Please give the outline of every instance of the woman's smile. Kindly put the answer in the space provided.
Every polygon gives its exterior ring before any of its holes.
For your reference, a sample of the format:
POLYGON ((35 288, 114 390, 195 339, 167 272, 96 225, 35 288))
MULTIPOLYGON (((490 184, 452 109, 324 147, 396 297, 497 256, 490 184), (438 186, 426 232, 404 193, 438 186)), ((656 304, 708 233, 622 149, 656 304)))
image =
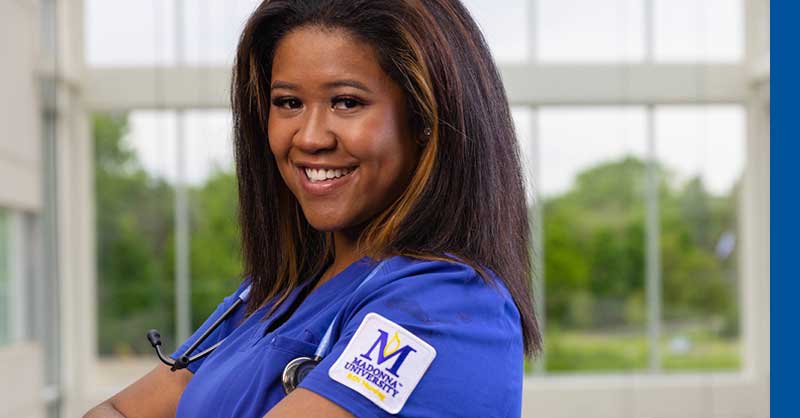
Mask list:
POLYGON ((356 172, 358 167, 332 167, 332 166, 316 168, 302 165, 297 165, 297 176, 304 192, 310 195, 321 197, 333 194, 345 187, 355 180, 356 172))
POLYGON ((308 178, 313 182, 320 182, 334 179, 342 177, 350 174, 355 169, 351 168, 345 168, 341 169, 339 168, 319 169, 305 168, 305 173, 308 178))

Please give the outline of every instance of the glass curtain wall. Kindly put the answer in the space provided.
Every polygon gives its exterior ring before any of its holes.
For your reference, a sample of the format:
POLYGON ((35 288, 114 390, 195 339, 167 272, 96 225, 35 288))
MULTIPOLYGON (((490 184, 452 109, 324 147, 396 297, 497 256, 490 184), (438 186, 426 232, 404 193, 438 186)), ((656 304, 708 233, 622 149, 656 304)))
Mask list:
POLYGON ((196 328, 237 285, 240 267, 236 222, 236 190, 230 138, 230 113, 225 111, 195 110, 182 112, 137 110, 126 114, 97 113, 93 118, 95 144, 97 211, 99 322, 99 351, 102 356, 149 355, 152 350, 143 335, 150 327, 159 329, 169 349, 177 344, 175 311, 176 235, 183 232, 188 243, 188 269, 191 285, 191 327, 196 328), (179 184, 187 189, 188 213, 176 213, 176 190, 179 184), (177 216, 187 216, 188 231, 179 231, 176 227, 177 216), (178 124, 183 125, 186 147, 179 153, 178 124))
POLYGON ((546 369, 551 372, 614 371, 657 369, 670 370, 731 370, 740 367, 738 288, 738 271, 736 263, 738 191, 743 170, 744 134, 744 112, 739 105, 724 106, 542 107, 538 113, 540 189, 543 253, 546 311, 546 369), (658 321, 651 320, 652 302, 647 289, 656 285, 658 321), (655 229, 647 220, 656 220, 655 229), (647 181, 652 172, 655 182, 647 181), (659 331, 654 340, 654 326, 659 331), (656 250, 648 255, 648 247, 656 250))
MULTIPOLYGON (((511 102, 525 168, 534 238, 537 299, 544 323, 546 352, 532 373, 607 373, 637 371, 735 370, 741 367, 739 335, 738 194, 745 160, 745 113, 741 103, 706 103, 702 82, 684 104, 610 103, 600 105, 511 102)), ((99 317, 99 350, 102 355, 150 354, 143 332, 157 326, 171 348, 178 342, 175 281, 182 273, 188 275, 191 327, 196 327, 235 286, 240 270, 235 223, 235 193, 228 110, 162 109, 96 113, 93 118, 96 151, 99 317)), ((738 0, 509 0, 501 7, 488 0, 466 0, 500 66, 559 65, 588 70, 597 65, 741 64, 743 56, 743 3, 738 0)), ((185 8, 180 0, 157 2, 87 0, 87 58, 89 67, 139 67, 228 66, 243 21, 259 1, 204 0, 185 8)), ((507 85, 509 92, 521 86, 507 85)))

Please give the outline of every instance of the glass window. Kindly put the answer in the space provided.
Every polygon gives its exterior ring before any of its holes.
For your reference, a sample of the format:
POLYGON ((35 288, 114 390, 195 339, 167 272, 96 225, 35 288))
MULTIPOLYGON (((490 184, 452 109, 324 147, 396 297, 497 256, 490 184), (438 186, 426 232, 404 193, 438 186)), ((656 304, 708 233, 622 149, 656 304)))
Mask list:
POLYGON ((174 65, 176 60, 175 11, 175 0, 163 1, 95 0, 85 0, 85 39, 86 59, 88 66, 157 66, 174 65))
POLYGON ((597 108, 543 107, 538 114, 541 181, 540 193, 544 223, 543 239, 546 316, 545 354, 546 370, 550 372, 616 371, 642 369, 647 366, 648 353, 645 329, 645 304, 644 185, 646 134, 646 113, 644 107, 611 107, 597 108))
POLYGON ((655 109, 655 135, 657 158, 663 170, 662 188, 659 195, 661 235, 660 239, 663 312, 662 366, 666 369, 734 369, 740 366, 738 290, 738 204, 744 161, 745 114, 740 106, 660 106, 655 109))
POLYGON ((11 316, 13 309, 11 305, 12 298, 10 294, 11 290, 11 267, 10 263, 11 259, 10 250, 10 218, 9 213, 6 209, 0 208, 0 346, 5 345, 10 343, 12 334, 11 330, 12 322, 11 316))
POLYGON ((537 31, 537 60, 551 62, 594 62, 641 61, 645 54, 645 29, 643 0, 537 0, 536 20, 534 26, 537 31))
POLYGON ((233 171, 233 157, 232 118, 230 111, 224 110, 191 110, 184 113, 184 125, 187 147, 186 152, 187 174, 188 182, 195 185, 204 184, 219 171, 228 172, 233 171))
POLYGON ((241 279, 241 261, 237 219, 238 195, 233 159, 231 115, 229 111, 215 110, 186 111, 184 118, 187 148, 186 159, 189 194, 190 260, 192 328, 199 326, 224 298, 234 290, 241 279))
POLYGON ((654 0, 654 58, 658 61, 737 61, 742 59, 744 38, 743 0, 654 0))
POLYGON ((169 111, 136 110, 130 113, 127 118, 124 142, 136 156, 136 160, 143 170, 154 177, 164 179, 173 184, 177 177, 177 120, 175 112, 169 111))
POLYGON ((646 330, 657 324, 648 322, 645 282, 646 262, 646 197, 647 141, 653 141, 659 183, 658 200, 661 328, 658 365, 664 370, 731 370, 740 368, 738 285, 738 199, 745 158, 745 112, 740 105, 672 105, 653 108, 653 138, 647 138, 647 110, 642 107, 610 107, 598 108, 544 107, 538 113, 540 188, 544 226, 542 234, 546 313, 545 366, 549 372, 646 369, 651 346, 646 330))
POLYGON ((535 147, 533 133, 534 113, 531 107, 517 106, 511 108, 511 112, 518 143, 520 150, 521 163, 525 178, 525 182, 527 201, 529 206, 534 203, 535 192, 535 176, 534 157, 535 147))
POLYGON ((234 290, 241 278, 241 266, 236 218, 237 192, 233 163, 230 111, 225 110, 150 111, 138 110, 125 114, 95 114, 94 119, 96 171, 99 307, 100 311, 98 332, 101 355, 150 354, 152 350, 143 336, 147 329, 158 328, 168 351, 181 343, 176 340, 175 283, 176 271, 176 188, 179 165, 183 165, 188 199, 188 275, 190 279, 191 327, 198 327, 224 298, 234 290), (180 153, 178 142, 181 131, 185 149, 180 153))
POLYGON ((495 60, 501 62, 516 62, 528 60, 529 54, 529 26, 528 22, 529 10, 529 0, 503 0, 503 7, 498 7, 497 2, 492 0, 463 0, 463 4, 467 7, 470 13, 480 27, 495 60))
POLYGON ((15 343, 30 337, 31 323, 25 311, 29 306, 26 286, 30 275, 24 270, 30 261, 27 257, 29 249, 25 247, 29 237, 23 236, 24 228, 28 226, 26 214, 15 209, 0 208, 0 346, 15 343))
MULTIPOLYGON (((90 66, 162 66, 173 65, 180 61, 190 64, 232 64, 236 45, 246 20, 261 1, 257 0, 199 0, 195 1, 177 0, 150 2, 133 2, 122 0, 87 0, 85 9, 86 31, 85 41, 87 61, 90 66), (181 27, 177 34, 176 23, 179 19, 181 27), (176 13, 181 13, 181 17, 176 19, 176 13)), ((528 58, 528 0, 506 0, 502 8, 498 8, 491 0, 464 0, 465 4, 481 28, 494 57, 499 61, 510 62, 523 61, 528 58)))
POLYGON ((645 115, 643 107, 609 107, 605 108, 545 107, 539 111, 539 129, 541 153, 539 160, 542 174, 542 183, 540 191, 545 198, 563 194, 570 189, 580 173, 602 161, 614 160, 630 155, 640 159, 644 158, 646 146, 645 135, 645 115))
POLYGON ((185 61, 190 64, 221 64, 232 65, 236 46, 247 19, 262 0, 182 0, 184 5, 183 24, 183 43, 185 47, 185 61))
POLYGON ((40 20, 40 43, 42 55, 43 57, 52 59, 55 55, 57 48, 57 32, 56 11, 57 9, 55 0, 42 0, 40 3, 40 12, 39 16, 40 20))
POLYGON ((123 356, 129 354, 150 354, 152 349, 144 336, 148 329, 158 328, 164 338, 166 351, 175 346, 174 331, 174 203, 175 127, 174 114, 170 112, 144 112, 136 111, 129 114, 94 114, 93 119, 93 132, 95 144, 95 169, 98 299, 98 350, 101 356, 123 356))

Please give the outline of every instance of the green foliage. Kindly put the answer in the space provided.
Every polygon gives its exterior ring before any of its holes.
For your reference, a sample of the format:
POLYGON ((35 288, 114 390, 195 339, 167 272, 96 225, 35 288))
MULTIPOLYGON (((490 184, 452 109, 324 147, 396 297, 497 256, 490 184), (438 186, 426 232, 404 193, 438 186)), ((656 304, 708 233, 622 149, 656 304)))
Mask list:
MULTIPOLYGON (((543 202, 544 229, 544 259, 547 329, 547 370, 627 369, 641 367, 646 363, 647 347, 638 347, 646 320, 645 285, 646 254, 645 207, 647 167, 644 161, 628 157, 621 160, 603 162, 580 173, 571 189, 560 195, 550 197, 543 202), (578 339, 572 344, 575 332, 590 333, 602 341, 598 333, 614 337, 605 343, 592 344, 592 339, 578 339), (562 330, 573 337, 560 337, 555 330, 562 330)), ((736 250, 729 254, 717 254, 717 247, 721 237, 736 230, 736 187, 728 196, 713 196, 707 192, 699 178, 692 179, 681 186, 676 186, 671 172, 657 165, 654 170, 659 181, 660 254, 662 285, 663 320, 669 325, 700 324, 718 338, 734 338, 738 332, 738 310, 736 300, 736 250)), ((693 365, 692 361, 670 360, 672 364, 693 365)), ((729 365, 728 359, 714 364, 729 365)))
POLYGON ((127 132, 127 120, 126 116, 102 114, 93 116, 95 159, 96 220, 97 241, 99 318, 99 350, 100 354, 138 352, 150 349, 144 335, 149 328, 157 327, 169 335, 172 327, 172 287, 169 279, 172 268, 168 253, 173 227, 171 214, 172 208, 172 188, 164 182, 150 178, 140 166, 133 151, 124 143, 123 138, 127 132))
MULTIPOLYGON (((626 370, 646 367, 645 231, 647 164, 630 156, 621 160, 604 162, 579 173, 571 190, 543 201, 547 335, 545 339, 548 370, 626 370)), ((169 345, 174 343, 174 188, 168 181, 148 174, 124 139, 127 132, 127 116, 100 114, 94 116, 99 312, 99 346, 100 354, 147 353, 151 350, 143 334, 150 328, 159 328, 169 345)), ((690 326, 701 330, 701 337, 693 337, 694 347, 707 347, 684 356, 665 353, 666 367, 727 367, 739 364, 733 339, 738 335, 738 306, 736 302, 736 252, 716 251, 722 236, 736 231, 737 187, 725 196, 710 195, 698 177, 678 186, 665 167, 654 167, 659 183, 660 254, 665 328, 680 330, 690 326)), ((241 260, 236 217, 237 183, 233 172, 216 169, 203 184, 190 186, 190 263, 192 286, 192 323, 196 328, 241 279, 241 260)))
POLYGON ((198 327, 225 297, 235 289, 241 275, 241 266, 240 247, 236 216, 237 189, 235 175, 231 172, 216 170, 201 187, 193 187, 190 193, 191 247, 190 259, 192 275, 192 324, 198 327))
MULTIPOLYGON (((93 116, 95 155, 95 184, 96 192, 99 323, 99 351, 101 355, 142 354, 152 350, 144 336, 149 328, 160 329, 169 350, 176 344, 174 337, 174 186, 164 179, 152 176, 143 169, 135 153, 124 140, 127 130, 127 117, 123 115, 97 114, 93 116)), ((235 179, 232 173, 218 170, 203 184, 189 189, 190 203, 192 307, 192 324, 196 328, 235 287, 240 274, 239 247, 235 218, 236 190, 235 179)))
POLYGON ((548 321, 554 321, 561 326, 583 328, 624 324, 626 316, 635 318, 636 312, 626 312, 629 298, 643 290, 644 256, 644 227, 643 184, 645 165, 632 157, 621 161, 603 164, 589 169, 578 176, 574 187, 563 195, 551 198, 544 202, 545 269, 548 321))

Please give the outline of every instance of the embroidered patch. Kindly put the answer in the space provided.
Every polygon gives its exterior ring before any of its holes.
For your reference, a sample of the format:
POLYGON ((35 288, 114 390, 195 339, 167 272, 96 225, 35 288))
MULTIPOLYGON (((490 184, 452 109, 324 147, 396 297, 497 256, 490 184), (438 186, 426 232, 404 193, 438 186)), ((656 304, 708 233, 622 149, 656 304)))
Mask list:
POLYGON ((369 313, 365 317, 343 352, 329 370, 329 376, 334 380, 350 388, 364 396, 391 415, 399 412, 422 377, 436 356, 436 350, 430 345, 402 327, 376 313, 369 313))

